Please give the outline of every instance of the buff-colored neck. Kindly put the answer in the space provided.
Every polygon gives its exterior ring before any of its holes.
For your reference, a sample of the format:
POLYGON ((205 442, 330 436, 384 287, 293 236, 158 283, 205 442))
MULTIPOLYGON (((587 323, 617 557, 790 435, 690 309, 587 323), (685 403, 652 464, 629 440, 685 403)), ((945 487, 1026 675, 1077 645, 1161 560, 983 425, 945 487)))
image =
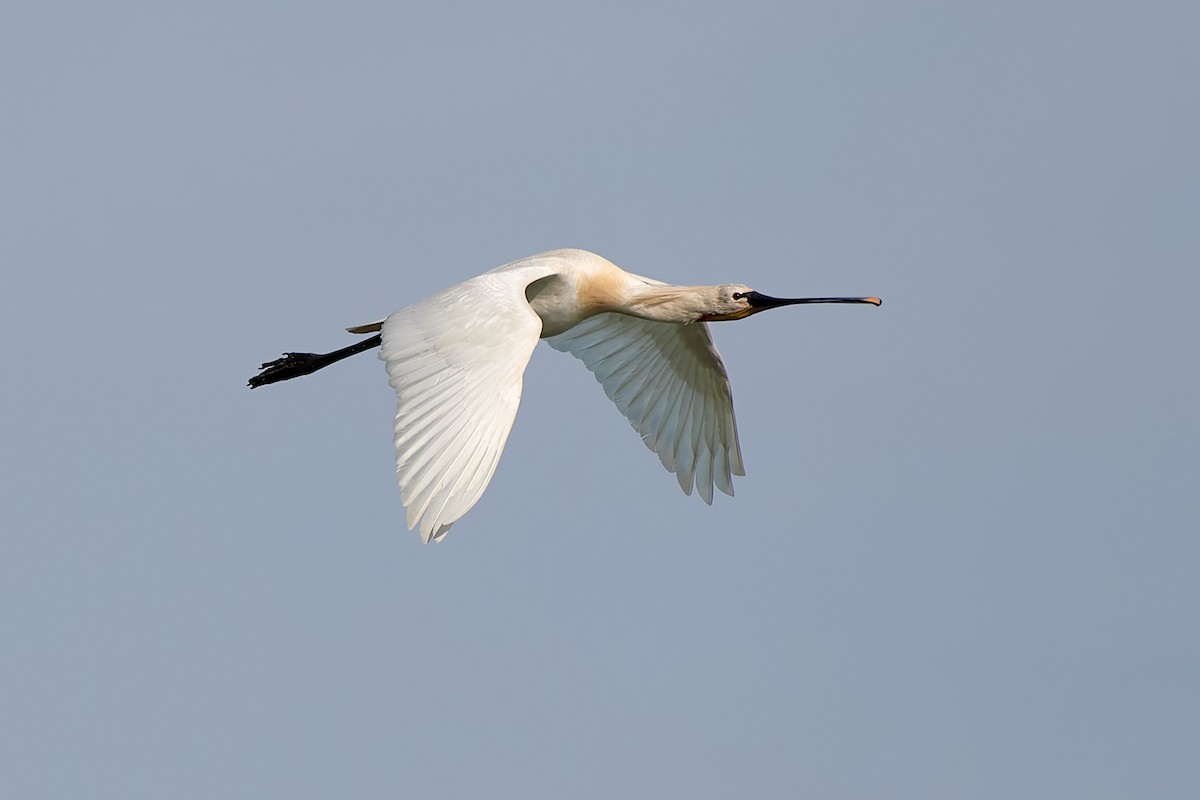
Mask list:
POLYGON ((654 321, 682 324, 695 322, 715 308, 719 295, 719 286, 684 286, 639 284, 628 287, 622 307, 611 309, 633 316, 654 321))

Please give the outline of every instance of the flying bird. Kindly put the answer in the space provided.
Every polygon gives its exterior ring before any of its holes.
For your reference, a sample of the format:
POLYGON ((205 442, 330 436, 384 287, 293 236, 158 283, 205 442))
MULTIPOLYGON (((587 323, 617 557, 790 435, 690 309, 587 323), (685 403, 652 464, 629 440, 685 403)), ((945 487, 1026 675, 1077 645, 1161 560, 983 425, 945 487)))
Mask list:
POLYGON ((729 379, 706 322, 741 319, 768 309, 797 304, 846 303, 881 305, 877 297, 774 298, 740 284, 676 286, 627 272, 597 254, 577 249, 561 249, 523 258, 488 271, 372 323, 346 329, 353 334, 375 334, 351 346, 325 354, 289 353, 264 365, 248 384, 252 388, 309 374, 352 355, 378 347, 398 400, 394 431, 398 478, 409 530, 417 526, 423 542, 438 541, 477 502, 492 477, 510 431, 520 401, 523 373, 539 337, 580 359, 687 495, 694 489, 711 505, 714 487, 733 496, 732 475, 744 476, 729 379))

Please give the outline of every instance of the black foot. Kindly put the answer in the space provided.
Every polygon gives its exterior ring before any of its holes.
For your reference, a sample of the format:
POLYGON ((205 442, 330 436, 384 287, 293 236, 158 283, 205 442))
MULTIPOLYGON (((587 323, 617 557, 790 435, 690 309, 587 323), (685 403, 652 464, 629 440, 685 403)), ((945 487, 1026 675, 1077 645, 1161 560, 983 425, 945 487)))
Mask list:
POLYGON ((329 363, 328 355, 308 353, 285 353, 282 358, 261 364, 262 373, 250 378, 248 384, 251 388, 282 381, 309 374, 325 366, 329 363))
POLYGON ((305 353, 285 353, 282 358, 261 365, 262 372, 249 380, 248 385, 252 388, 298 377, 309 374, 358 353, 380 346, 382 342, 382 334, 377 334, 355 344, 330 353, 321 354, 305 353))

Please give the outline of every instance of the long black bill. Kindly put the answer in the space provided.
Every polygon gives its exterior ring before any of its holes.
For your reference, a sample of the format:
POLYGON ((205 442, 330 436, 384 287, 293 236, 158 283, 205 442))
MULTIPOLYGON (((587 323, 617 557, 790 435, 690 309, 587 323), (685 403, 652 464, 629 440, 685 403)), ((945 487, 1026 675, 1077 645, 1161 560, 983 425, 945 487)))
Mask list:
POLYGON ((882 305, 879 297, 841 297, 819 298, 777 298, 765 295, 756 291, 746 292, 744 296, 753 309, 766 309, 795 304, 840 303, 882 305))

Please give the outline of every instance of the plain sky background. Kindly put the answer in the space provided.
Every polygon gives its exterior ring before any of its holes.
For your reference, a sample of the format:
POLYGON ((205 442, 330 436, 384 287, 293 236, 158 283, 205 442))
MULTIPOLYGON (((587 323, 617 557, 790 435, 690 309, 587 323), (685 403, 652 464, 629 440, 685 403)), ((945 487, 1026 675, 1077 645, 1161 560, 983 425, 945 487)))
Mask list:
POLYGON ((1197 300, 1200 295, 1200 6, 1187 2, 452 3, 66 3, 7 0, 0 9, 0 323, 4 344, 0 426, 0 796, 15 798, 1195 797, 1200 790, 1200 447, 1197 300), (682 494, 578 362, 543 345, 534 353, 510 443, 488 492, 439 546, 406 532, 391 457, 392 394, 379 361, 364 355, 310 378, 249 392, 245 380, 282 350, 325 351, 353 341, 342 331, 514 258, 563 245, 594 249, 629 270, 677 283, 743 282, 775 295, 880 294, 884 306, 792 308, 713 328, 733 382, 748 475, 710 508, 682 494))

